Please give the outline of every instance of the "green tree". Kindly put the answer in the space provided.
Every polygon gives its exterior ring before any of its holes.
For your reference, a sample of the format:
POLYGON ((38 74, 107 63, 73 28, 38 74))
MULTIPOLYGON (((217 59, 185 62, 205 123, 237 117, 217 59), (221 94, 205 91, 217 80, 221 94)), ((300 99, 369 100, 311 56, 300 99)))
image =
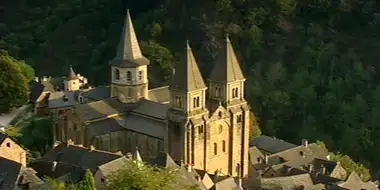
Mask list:
POLYGON ((53 141, 52 137, 52 133, 53 123, 51 118, 49 117, 38 117, 34 118, 31 118, 29 123, 20 130, 20 134, 22 134, 17 138, 18 142, 27 148, 34 151, 38 151, 42 153, 43 155, 48 148, 52 146, 53 141))
POLYGON ((29 92, 27 80, 20 69, 16 60, 8 55, 0 54, 0 113, 4 113, 8 112, 11 108, 20 106, 26 103, 28 98, 29 92))
POLYGON ((137 190, 160 190, 183 189, 192 189, 195 187, 188 187, 182 184, 178 181, 181 179, 178 174, 178 169, 174 168, 158 168, 143 164, 144 165, 138 164, 131 160, 126 162, 124 166, 114 174, 107 178, 107 189, 118 190, 132 189, 137 190))
POLYGON ((95 182, 92 172, 88 169, 87 169, 83 178, 81 182, 76 185, 78 190, 96 190, 95 182))
POLYGON ((348 155, 344 155, 339 153, 335 154, 331 153, 330 156, 330 160, 337 162, 340 162, 341 166, 348 172, 349 175, 352 172, 354 172, 358 174, 358 175, 362 175, 362 179, 363 181, 367 181, 371 179, 371 175, 369 171, 369 169, 365 168, 362 164, 354 162, 348 155))

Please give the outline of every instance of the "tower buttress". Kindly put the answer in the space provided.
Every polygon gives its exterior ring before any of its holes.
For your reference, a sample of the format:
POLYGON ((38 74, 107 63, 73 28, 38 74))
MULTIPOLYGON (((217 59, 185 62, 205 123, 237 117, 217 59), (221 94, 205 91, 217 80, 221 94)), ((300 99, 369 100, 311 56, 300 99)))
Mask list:
POLYGON ((249 125, 250 124, 249 120, 250 110, 248 105, 244 98, 244 85, 245 79, 236 55, 228 35, 226 35, 225 44, 222 48, 210 75, 208 87, 209 87, 208 98, 221 102, 223 106, 228 112, 230 120, 229 122, 231 126, 229 132, 229 169, 228 173, 234 176, 239 176, 243 177, 247 176, 248 172, 249 125))
POLYGON ((116 57, 110 61, 111 67, 111 73, 112 77, 111 81, 111 97, 117 97, 121 102, 126 103, 135 103, 141 98, 147 98, 148 94, 148 70, 149 60, 142 55, 141 51, 135 32, 130 15, 129 10, 127 12, 123 29, 117 51, 116 57))
POLYGON ((187 43, 183 56, 178 64, 174 75, 169 85, 170 95, 170 108, 167 115, 168 119, 168 147, 170 155, 178 162, 182 159, 185 163, 194 164, 194 168, 204 169, 204 142, 198 139, 204 136, 203 130, 201 127, 205 128, 206 120, 208 113, 206 106, 206 92, 207 88, 205 84, 191 49, 188 42, 187 43))

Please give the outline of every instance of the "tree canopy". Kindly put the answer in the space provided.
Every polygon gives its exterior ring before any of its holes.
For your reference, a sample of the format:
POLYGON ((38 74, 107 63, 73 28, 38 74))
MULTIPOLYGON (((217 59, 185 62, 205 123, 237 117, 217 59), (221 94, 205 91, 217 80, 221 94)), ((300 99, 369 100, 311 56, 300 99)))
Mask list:
POLYGON ((27 79, 22 70, 20 69, 19 62, 10 56, 4 53, 0 53, 0 113, 5 113, 14 107, 18 107, 26 103, 28 99, 29 91, 28 86, 27 79))
POLYGON ((159 168, 144 164, 140 164, 130 160, 125 163, 125 165, 113 174, 107 178, 107 189, 114 190, 165 190, 178 189, 189 190, 194 188, 181 183, 179 173, 177 168, 159 168))

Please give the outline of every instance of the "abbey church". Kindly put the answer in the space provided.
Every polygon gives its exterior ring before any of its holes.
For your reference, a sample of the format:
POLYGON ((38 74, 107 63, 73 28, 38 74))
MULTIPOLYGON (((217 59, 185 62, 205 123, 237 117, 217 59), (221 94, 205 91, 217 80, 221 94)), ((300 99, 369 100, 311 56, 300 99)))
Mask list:
POLYGON ((148 69, 149 61, 141 52, 129 12, 128 11, 115 58, 110 61, 111 81, 110 86, 101 86, 94 88, 88 88, 87 79, 74 72, 71 67, 67 77, 55 84, 52 78, 44 78, 41 82, 50 84, 51 88, 47 89, 45 84, 45 96, 37 106, 37 112, 45 112, 53 116, 55 122, 54 131, 54 140, 62 142, 69 140, 87 147, 94 146, 100 150, 125 153, 139 150, 143 157, 152 159, 160 152, 166 152, 178 163, 192 164, 195 169, 204 170, 211 174, 217 172, 221 175, 228 175, 244 177, 248 175, 249 123, 250 109, 244 97, 244 87, 245 79, 228 36, 226 36, 224 45, 220 52, 213 69, 207 80, 203 79, 189 43, 185 45, 182 57, 176 65, 175 73, 169 85, 149 90, 148 69))

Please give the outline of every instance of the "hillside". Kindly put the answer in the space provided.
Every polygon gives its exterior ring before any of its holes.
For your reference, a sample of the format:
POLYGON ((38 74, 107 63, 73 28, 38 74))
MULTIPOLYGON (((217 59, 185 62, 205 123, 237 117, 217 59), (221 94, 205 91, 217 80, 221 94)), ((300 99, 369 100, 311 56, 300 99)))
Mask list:
POLYGON ((41 0, 0 1, 0 49, 5 49, 13 56, 24 60, 35 68, 38 75, 65 75, 69 64, 96 84, 108 83, 107 61, 114 56, 126 8, 130 8, 138 36, 145 54, 151 61, 152 80, 155 85, 163 84, 170 78, 170 74, 178 54, 183 50, 185 40, 189 39, 204 76, 207 77, 225 33, 229 33, 248 79, 246 87, 248 99, 264 133, 282 138, 297 144, 304 138, 324 141, 330 150, 341 151, 351 156, 355 160, 366 164, 373 168, 379 167, 380 151, 380 123, 376 119, 380 114, 380 77, 378 61, 380 57, 380 3, 374 0, 308 0, 304 1, 290 0, 191 0, 168 0, 164 1, 142 0, 138 1, 106 0, 52 0, 47 3, 41 0))

